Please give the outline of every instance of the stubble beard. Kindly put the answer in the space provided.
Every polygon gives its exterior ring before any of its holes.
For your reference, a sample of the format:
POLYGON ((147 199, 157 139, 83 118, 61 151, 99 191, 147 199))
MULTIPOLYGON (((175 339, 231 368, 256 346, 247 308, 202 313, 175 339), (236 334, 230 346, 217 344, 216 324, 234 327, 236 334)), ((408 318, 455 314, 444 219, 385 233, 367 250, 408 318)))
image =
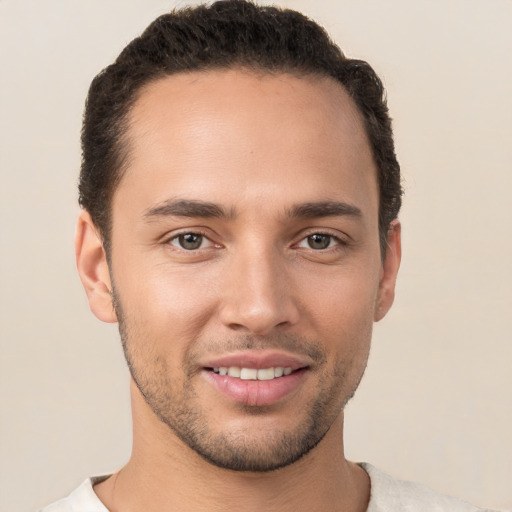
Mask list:
MULTIPOLYGON (((322 375, 318 387, 324 390, 308 403, 300 413, 304 419, 292 430, 273 430, 262 439, 255 439, 254 432, 249 426, 245 430, 214 432, 209 426, 205 412, 198 403, 192 378, 198 369, 184 361, 184 378, 180 393, 172 379, 166 360, 154 354, 141 364, 141 351, 134 348, 132 341, 137 339, 141 347, 150 347, 141 337, 139 332, 132 332, 123 314, 118 297, 113 296, 124 354, 132 377, 137 387, 154 414, 186 445, 208 462, 220 468, 236 471, 253 472, 269 472, 292 464, 300 459, 318 445, 355 392, 363 375, 366 364, 366 360, 355 383, 347 389, 347 365, 338 362, 330 373, 322 375)), ((320 344, 288 337, 272 338, 271 344, 247 336, 229 342, 230 350, 242 350, 246 348, 292 348, 296 353, 298 346, 316 362, 318 367, 325 366, 328 356, 318 348, 320 344)), ((241 406, 242 413, 260 417, 268 412, 269 406, 241 406)))

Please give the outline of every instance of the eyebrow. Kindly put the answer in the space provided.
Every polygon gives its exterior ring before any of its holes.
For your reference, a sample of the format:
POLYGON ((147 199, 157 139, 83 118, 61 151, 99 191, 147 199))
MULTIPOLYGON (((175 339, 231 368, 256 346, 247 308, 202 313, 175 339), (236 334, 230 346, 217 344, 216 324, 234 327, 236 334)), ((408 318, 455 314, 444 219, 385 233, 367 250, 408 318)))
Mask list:
POLYGON ((288 215, 293 218, 315 218, 322 217, 345 216, 353 217, 357 218, 362 217, 362 212, 358 207, 344 202, 336 201, 322 201, 318 202, 309 202, 294 206, 288 211, 288 215))
MULTIPOLYGON (((181 199, 177 200, 169 200, 162 203, 145 211, 143 218, 150 220, 160 217, 173 216, 195 218, 193 217, 231 219, 235 217, 235 213, 232 209, 228 211, 216 203, 194 200, 190 200, 181 199)), ((358 207, 344 202, 336 201, 320 201, 318 202, 309 202, 296 205, 287 210, 287 216, 291 218, 314 218, 339 216, 362 217, 362 212, 358 207)))
POLYGON ((143 217, 149 220, 160 217, 170 216, 185 217, 222 218, 232 218, 232 212, 228 212, 218 205, 214 203, 194 200, 169 200, 160 204, 145 211, 143 217))

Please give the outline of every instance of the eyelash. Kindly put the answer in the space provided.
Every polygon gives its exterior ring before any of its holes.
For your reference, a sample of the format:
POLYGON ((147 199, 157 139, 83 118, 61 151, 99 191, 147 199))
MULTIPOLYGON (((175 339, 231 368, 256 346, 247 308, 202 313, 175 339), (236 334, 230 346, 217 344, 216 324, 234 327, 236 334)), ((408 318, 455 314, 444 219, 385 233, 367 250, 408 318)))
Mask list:
POLYGON ((174 247, 178 250, 185 252, 192 253, 201 250, 201 247, 197 249, 187 249, 173 244, 172 242, 188 235, 195 235, 202 238, 201 242, 206 239, 212 246, 216 246, 220 247, 220 244, 215 244, 205 232, 196 229, 192 231, 184 231, 180 233, 175 234, 171 237, 164 240, 164 244, 168 245, 172 245, 174 247))
POLYGON ((343 249, 347 244, 347 242, 338 236, 328 232, 318 231, 314 231, 309 233, 302 237, 298 244, 295 244, 298 246, 302 243, 308 243, 308 239, 315 236, 328 237, 329 239, 329 247, 315 249, 309 245, 309 248, 315 252, 332 251, 343 249), (334 241, 335 242, 335 246, 330 246, 330 243, 334 241))
MULTIPOLYGON (((320 231, 313 231, 304 235, 294 246, 300 248, 300 243, 308 243, 308 239, 314 236, 329 237, 329 246, 324 248, 302 247, 307 250, 309 249, 315 252, 321 252, 341 250, 348 245, 347 242, 338 236, 328 232, 320 231), (336 242, 334 246, 330 246, 332 241, 336 242)), ((179 241, 180 237, 184 237, 188 235, 195 235, 201 238, 201 246, 204 240, 206 240, 213 246, 221 247, 220 244, 215 244, 204 231, 198 230, 186 231, 176 234, 164 240, 164 244, 172 246, 181 251, 191 253, 197 252, 204 248, 199 247, 190 249, 173 244, 172 241, 179 241)))

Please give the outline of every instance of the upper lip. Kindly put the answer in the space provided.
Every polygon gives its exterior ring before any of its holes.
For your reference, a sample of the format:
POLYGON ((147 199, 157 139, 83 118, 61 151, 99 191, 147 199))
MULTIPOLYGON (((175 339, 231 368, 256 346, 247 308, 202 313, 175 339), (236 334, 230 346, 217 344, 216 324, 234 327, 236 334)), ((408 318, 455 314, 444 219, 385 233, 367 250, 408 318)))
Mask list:
POLYGON ((234 367, 260 369, 280 367, 290 368, 294 370, 310 366, 311 362, 308 358, 277 351, 262 350, 254 351, 236 352, 214 357, 205 361, 201 366, 205 368, 234 367))

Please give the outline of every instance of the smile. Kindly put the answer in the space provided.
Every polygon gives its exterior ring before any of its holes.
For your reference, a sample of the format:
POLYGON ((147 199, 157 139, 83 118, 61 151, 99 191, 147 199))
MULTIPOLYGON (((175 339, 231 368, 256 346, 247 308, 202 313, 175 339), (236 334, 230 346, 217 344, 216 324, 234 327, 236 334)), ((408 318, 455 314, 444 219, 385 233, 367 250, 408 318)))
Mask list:
POLYGON ((243 380, 253 380, 266 381, 290 375, 293 371, 291 367, 278 367, 262 368, 260 369, 232 366, 228 367, 214 367, 211 371, 222 376, 228 375, 226 376, 237 378, 243 380))

